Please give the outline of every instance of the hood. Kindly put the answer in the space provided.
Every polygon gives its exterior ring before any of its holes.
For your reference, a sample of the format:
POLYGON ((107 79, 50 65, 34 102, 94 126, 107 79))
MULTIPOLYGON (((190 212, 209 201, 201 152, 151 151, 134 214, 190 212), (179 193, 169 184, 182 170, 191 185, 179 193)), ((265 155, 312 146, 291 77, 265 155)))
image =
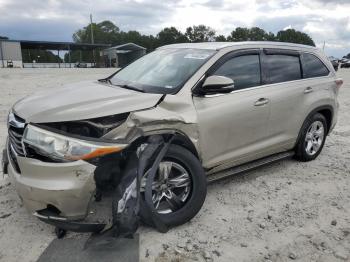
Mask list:
POLYGON ((94 82, 89 81, 72 84, 64 87, 52 90, 40 92, 24 98, 14 105, 13 110, 18 116, 26 120, 26 122, 39 123, 57 122, 66 121, 71 121, 94 118, 124 113, 149 108, 156 105, 162 96, 161 94, 156 94, 144 93, 102 83, 96 81, 94 82))

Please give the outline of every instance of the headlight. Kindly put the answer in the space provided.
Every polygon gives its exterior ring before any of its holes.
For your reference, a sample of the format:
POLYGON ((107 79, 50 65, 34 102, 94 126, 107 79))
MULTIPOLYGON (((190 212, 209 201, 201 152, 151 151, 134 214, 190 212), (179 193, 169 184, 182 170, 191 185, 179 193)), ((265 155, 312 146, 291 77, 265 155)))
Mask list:
POLYGON ((117 144, 89 141, 82 140, 74 138, 64 136, 56 133, 45 130, 29 124, 25 130, 23 138, 23 142, 27 144, 35 150, 44 155, 57 160, 71 161, 78 160, 86 160, 105 155, 107 154, 119 152, 127 146, 126 144, 117 144))

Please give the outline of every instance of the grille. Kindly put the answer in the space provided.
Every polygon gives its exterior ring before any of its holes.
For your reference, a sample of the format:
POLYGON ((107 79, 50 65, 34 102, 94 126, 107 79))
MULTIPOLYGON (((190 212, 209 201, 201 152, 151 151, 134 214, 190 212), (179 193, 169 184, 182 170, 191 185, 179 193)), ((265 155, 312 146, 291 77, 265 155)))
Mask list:
POLYGON ((9 149, 9 158, 12 165, 18 173, 21 173, 17 160, 17 156, 24 156, 25 154, 22 143, 22 139, 24 131, 25 124, 25 120, 17 116, 12 113, 10 113, 9 118, 8 128, 9 140, 8 151, 9 149))
POLYGON ((14 128, 15 127, 10 127, 9 130, 9 137, 10 143, 17 154, 21 156, 24 156, 24 152, 22 144, 22 138, 24 129, 14 128))
POLYGON ((13 148, 9 142, 8 146, 9 160, 12 165, 16 171, 17 173, 21 174, 21 171, 18 164, 16 154, 14 152, 13 148))
POLYGON ((19 117, 14 115, 14 119, 16 123, 14 126, 13 122, 10 122, 9 125, 8 134, 9 132, 9 140, 12 147, 17 155, 24 156, 24 150, 22 144, 22 136, 23 138, 25 120, 24 120, 19 117), (18 127, 22 125, 24 127, 18 127))

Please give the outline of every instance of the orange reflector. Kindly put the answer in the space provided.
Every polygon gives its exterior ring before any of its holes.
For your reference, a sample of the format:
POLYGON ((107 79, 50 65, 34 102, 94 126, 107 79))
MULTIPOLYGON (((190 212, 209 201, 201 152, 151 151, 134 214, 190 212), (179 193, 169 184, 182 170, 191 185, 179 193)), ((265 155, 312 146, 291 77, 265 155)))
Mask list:
POLYGON ((335 82, 337 86, 338 90, 343 84, 343 79, 339 78, 340 79, 336 79, 335 82))
POLYGON ((120 152, 123 148, 119 147, 109 147, 107 148, 99 148, 92 152, 81 156, 73 156, 69 157, 69 159, 74 160, 86 160, 102 156, 109 154, 114 153, 120 152))

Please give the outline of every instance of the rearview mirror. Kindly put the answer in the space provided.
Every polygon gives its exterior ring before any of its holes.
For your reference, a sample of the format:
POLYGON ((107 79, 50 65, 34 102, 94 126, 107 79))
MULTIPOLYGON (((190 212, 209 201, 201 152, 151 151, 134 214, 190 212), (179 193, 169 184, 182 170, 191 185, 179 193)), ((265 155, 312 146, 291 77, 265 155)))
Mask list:
POLYGON ((233 91, 234 89, 234 81, 230 78, 223 76, 213 75, 206 78, 202 86, 202 91, 206 94, 224 93, 228 93, 233 91))

